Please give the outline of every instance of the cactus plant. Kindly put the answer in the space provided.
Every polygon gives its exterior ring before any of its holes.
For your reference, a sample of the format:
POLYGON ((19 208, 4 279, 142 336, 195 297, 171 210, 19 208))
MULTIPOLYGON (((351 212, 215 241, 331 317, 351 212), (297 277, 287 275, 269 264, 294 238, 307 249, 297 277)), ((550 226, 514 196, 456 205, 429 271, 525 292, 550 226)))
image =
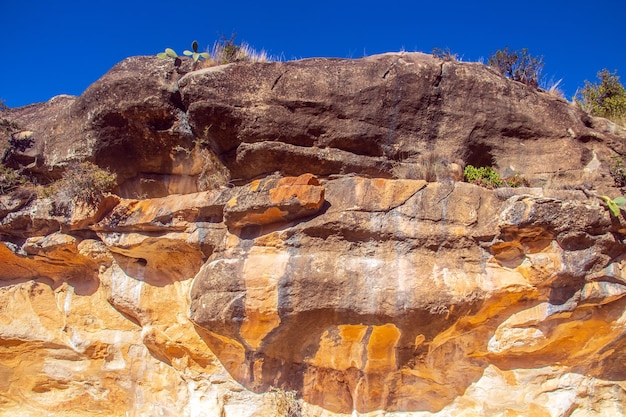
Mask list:
POLYGON ((599 196, 606 204, 612 216, 619 218, 620 210, 626 206, 626 199, 623 195, 612 200, 610 197, 602 195, 604 196, 599 196))
POLYGON ((164 52, 161 52, 157 54, 157 57, 161 59, 167 59, 168 57, 176 59, 178 56, 176 52, 172 49, 170 48, 166 48, 164 52))
POLYGON ((208 59, 210 57, 208 53, 206 52, 201 52, 203 53, 198 52, 198 42, 194 40, 192 43, 192 47, 193 51, 186 50, 182 53, 186 56, 191 56, 193 59, 196 64, 200 58, 204 59, 208 59))

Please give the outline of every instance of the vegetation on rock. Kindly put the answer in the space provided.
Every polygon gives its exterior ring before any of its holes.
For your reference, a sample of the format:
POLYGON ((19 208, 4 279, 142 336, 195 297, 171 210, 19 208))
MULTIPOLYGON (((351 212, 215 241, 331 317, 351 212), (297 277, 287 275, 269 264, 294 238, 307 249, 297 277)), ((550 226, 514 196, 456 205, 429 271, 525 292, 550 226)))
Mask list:
POLYGON ((234 33, 230 38, 223 38, 215 43, 211 52, 212 59, 219 65, 237 62, 244 62, 248 61, 257 62, 271 61, 264 49, 259 52, 255 50, 248 44, 244 42, 237 44, 234 33))
POLYGON ((491 167, 475 167, 472 165, 467 165, 464 170, 464 177, 467 182, 477 185, 492 189, 502 186, 503 182, 498 173, 491 167))
POLYGON ((186 50, 182 52, 186 56, 191 56, 195 64, 196 63, 202 58, 203 59, 209 59, 210 57, 208 53, 206 52, 201 52, 203 53, 198 52, 198 43, 195 39, 192 43, 192 51, 186 50))
POLYGON ((502 187, 520 187, 529 185, 528 181, 522 176, 518 174, 503 178, 491 167, 475 167, 472 165, 467 165, 464 170, 464 177, 467 182, 490 189, 502 187))
POLYGON ((93 205, 101 201, 105 193, 111 191, 115 186, 117 182, 117 178, 115 174, 101 168, 90 162, 83 162, 79 163, 73 163, 68 166, 61 179, 50 186, 52 193, 56 195, 58 200, 63 201, 74 201, 93 205))
POLYGON ((503 179, 506 186, 515 188, 518 187, 526 187, 530 186, 528 180, 521 175, 520 174, 516 174, 511 176, 506 177, 503 179))
POLYGON ((616 155, 611 158, 609 165, 609 171, 614 181, 616 186, 621 187, 626 187, 626 155, 616 155))
POLYGON ((457 61, 458 59, 458 55, 454 53, 453 54, 449 48, 441 49, 443 48, 434 48, 432 51, 432 55, 437 58, 441 59, 445 61, 457 61))
POLYGON ((4 164, 0 164, 0 195, 7 194, 26 182, 26 178, 17 170, 6 166, 4 164))
MULTIPOLYGON (((195 39, 191 44, 192 50, 184 50, 183 53, 184 55, 192 58, 194 62, 194 70, 200 59, 207 60, 211 58, 208 52, 198 52, 198 43, 195 39)), ((157 57, 161 59, 173 58, 175 61, 175 65, 179 66, 181 63, 180 59, 177 53, 171 48, 166 48, 165 51, 157 54, 157 57)))
POLYGON ((624 196, 620 196, 614 199, 604 195, 598 197, 603 200, 609 209, 610 212, 613 217, 618 217, 620 214, 620 209, 624 209, 626 205, 626 199, 624 196))
POLYGON ((18 130, 19 130, 19 126, 14 122, 4 118, 0 119, 0 133, 9 134, 10 134, 18 130))
POLYGON ((157 54, 157 57, 161 59, 173 58, 174 59, 178 58, 178 54, 172 49, 170 48, 166 48, 165 51, 157 54))
MULTIPOLYGON (((244 42, 237 44, 235 40, 235 34, 229 38, 224 38, 214 43, 211 53, 198 51, 198 42, 194 40, 191 46, 193 50, 184 50, 183 55, 193 58, 194 64, 194 69, 210 67, 216 65, 220 65, 238 62, 264 62, 272 60, 263 49, 259 52, 254 49, 248 44, 244 42), (200 61, 204 62, 198 68, 200 61)), ((180 58, 173 48, 167 48, 156 55, 161 59, 173 58, 178 67, 181 63, 180 58)))
POLYGON ((626 90, 619 80, 619 77, 615 71, 611 73, 606 68, 597 73, 599 83, 592 83, 585 80, 585 85, 582 90, 578 91, 574 99, 579 106, 585 111, 593 115, 606 118, 626 126, 626 90))
POLYGON ((517 51, 510 51, 508 46, 503 49, 497 51, 491 55, 488 61, 488 65, 492 67, 505 76, 511 79, 536 88, 539 86, 539 82, 544 65, 543 61, 543 57, 536 57, 529 54, 527 47, 517 51))

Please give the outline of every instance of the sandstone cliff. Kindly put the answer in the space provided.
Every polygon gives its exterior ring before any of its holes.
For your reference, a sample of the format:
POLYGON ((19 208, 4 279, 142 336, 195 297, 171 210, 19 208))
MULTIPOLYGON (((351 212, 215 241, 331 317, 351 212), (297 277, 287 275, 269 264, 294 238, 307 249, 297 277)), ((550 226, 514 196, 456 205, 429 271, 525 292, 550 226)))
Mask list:
POLYGON ((562 99, 506 79, 483 65, 437 60, 428 54, 384 54, 357 60, 316 59, 279 63, 238 63, 198 70, 145 56, 123 60, 79 97, 66 96, 1 113, 3 162, 41 185, 55 182, 75 161, 90 161, 117 174, 115 191, 90 206, 25 188, 0 196, 0 414, 27 416, 258 416, 285 415, 285 403, 300 416, 544 415, 549 416, 623 415, 626 398, 626 218, 612 216, 596 195, 618 196, 606 162, 616 154, 626 154, 626 132, 608 121, 590 117, 562 99), (494 166, 503 175, 523 175, 531 187, 490 190, 460 181, 463 165, 494 166), (297 392, 298 403, 290 402, 289 391, 297 392))

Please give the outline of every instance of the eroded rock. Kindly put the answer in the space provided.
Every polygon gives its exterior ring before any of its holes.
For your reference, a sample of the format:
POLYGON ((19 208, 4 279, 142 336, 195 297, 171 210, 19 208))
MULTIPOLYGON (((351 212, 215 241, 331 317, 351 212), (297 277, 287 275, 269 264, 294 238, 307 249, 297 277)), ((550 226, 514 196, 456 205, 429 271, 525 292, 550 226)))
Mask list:
POLYGON ((255 181, 243 189, 228 201, 224 208, 224 220, 227 226, 232 229, 239 229, 249 226, 261 226, 281 222, 285 222, 313 215, 320 211, 324 203, 324 189, 319 183, 316 177, 310 174, 304 174, 296 178, 290 177, 278 179, 271 179, 264 181, 255 181))
POLYGON ((180 63, 139 56, 122 61, 79 97, 60 96, 48 102, 2 112, 9 128, 0 138, 3 163, 44 185, 59 178, 70 162, 88 160, 117 173, 117 188, 94 205, 38 197, 35 186, 0 196, 0 408, 8 415, 90 415, 275 416, 285 389, 297 391, 296 408, 308 416, 547 415, 620 415, 625 397, 626 219, 612 216, 596 195, 618 196, 605 161, 625 150, 626 131, 604 120, 591 118, 565 101, 509 80, 480 64, 442 61, 427 55, 400 53, 350 60, 317 59, 278 63, 240 63, 193 71, 190 59, 180 63), (459 181, 464 164, 493 165, 502 175, 523 174, 533 188, 488 190, 459 181))
POLYGON ((557 357, 566 371, 578 368, 579 358, 598 355, 608 343, 621 343, 623 331, 613 332, 623 312, 623 285, 604 281, 585 282, 585 275, 624 251, 620 240, 607 241, 604 236, 614 229, 604 208, 574 199, 566 201, 540 196, 515 196, 503 201, 494 192, 464 184, 432 184, 425 188, 425 182, 401 180, 372 180, 350 177, 324 182, 329 208, 324 214, 280 231, 260 229, 254 245, 232 237, 228 249, 210 258, 193 281, 191 319, 210 333, 204 338, 234 377, 252 390, 264 390, 271 385, 283 385, 301 392, 305 400, 340 413, 392 410, 441 412, 481 377, 488 367, 531 368, 545 364, 546 358, 557 357), (579 233, 582 244, 558 245, 561 234, 579 233), (515 256, 503 256, 503 239, 515 247, 515 256), (581 261, 582 253, 591 253, 594 261, 581 261), (609 310, 595 313, 593 308, 601 305, 609 310), (596 329, 595 320, 608 324, 596 329))

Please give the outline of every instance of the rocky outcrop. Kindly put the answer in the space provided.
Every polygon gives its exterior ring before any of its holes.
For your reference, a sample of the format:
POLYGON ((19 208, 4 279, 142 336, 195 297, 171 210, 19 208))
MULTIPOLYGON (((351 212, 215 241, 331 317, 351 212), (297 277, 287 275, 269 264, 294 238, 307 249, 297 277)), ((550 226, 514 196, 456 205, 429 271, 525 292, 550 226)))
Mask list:
POLYGON ((285 414, 285 407, 306 416, 368 415, 622 415, 625 398, 626 316, 626 218, 611 215, 597 194, 617 195, 605 161, 626 146, 626 134, 618 126, 590 117, 563 100, 505 79, 480 64, 441 61, 427 55, 402 53, 351 60, 316 59, 281 63, 240 63, 192 71, 187 60, 181 66, 148 57, 130 58, 120 63, 79 97, 63 97, 1 114, 14 126, 4 133, 4 163, 44 184, 59 177, 72 161, 89 160, 118 174, 118 188, 92 206, 58 199, 54 192, 36 194, 28 187, 2 196, 0 208, 0 396, 0 415, 92 415, 261 416, 285 414), (466 163, 495 166, 502 175, 522 174, 532 187, 490 190, 460 181, 460 171, 466 163))
MULTIPOLYGON (((597 187, 612 185, 606 165, 599 163, 617 152, 625 152, 623 141, 624 130, 601 119, 594 119, 560 98, 506 79, 482 64, 438 60, 427 54, 383 54, 357 60, 312 59, 278 63, 239 63, 186 72, 167 61, 146 57, 133 57, 119 63, 79 97, 62 96, 45 103, 7 111, 10 119, 31 133, 31 147, 23 151, 12 149, 13 160, 29 152, 29 161, 37 163, 39 176, 51 175, 73 159, 88 158, 116 172, 120 180, 119 194, 125 197, 160 197, 175 193, 188 193, 229 183, 241 184, 275 173, 296 176, 310 172, 320 176, 351 173, 373 177, 422 179, 424 175, 423 158, 435 154, 437 162, 496 166, 502 175, 522 174, 535 186, 572 186, 587 182, 597 187)), ((441 172, 442 179, 453 175, 441 172)))
POLYGON ((606 271, 622 271, 625 246, 614 236, 626 232, 626 224, 612 224, 604 208, 587 203, 583 194, 566 193, 566 201, 531 189, 527 194, 510 197, 462 183, 429 185, 413 180, 371 180, 354 177, 325 182, 329 208, 322 216, 278 230, 261 230, 243 240, 232 240, 233 245, 204 265, 195 278, 191 294, 191 319, 214 334, 207 340, 218 357, 225 354, 230 360, 227 370, 250 389, 264 390, 271 385, 285 385, 302 393, 303 398, 337 412, 385 410, 438 412, 456 400, 491 367, 500 371, 542 368, 557 359, 561 373, 576 372, 606 380, 608 369, 596 361, 602 353, 622 345, 623 332, 620 328, 626 284, 621 272, 609 277, 606 271), (604 332, 594 324, 596 314, 612 316, 604 332), (238 360, 231 356, 234 350, 240 351, 238 360))

